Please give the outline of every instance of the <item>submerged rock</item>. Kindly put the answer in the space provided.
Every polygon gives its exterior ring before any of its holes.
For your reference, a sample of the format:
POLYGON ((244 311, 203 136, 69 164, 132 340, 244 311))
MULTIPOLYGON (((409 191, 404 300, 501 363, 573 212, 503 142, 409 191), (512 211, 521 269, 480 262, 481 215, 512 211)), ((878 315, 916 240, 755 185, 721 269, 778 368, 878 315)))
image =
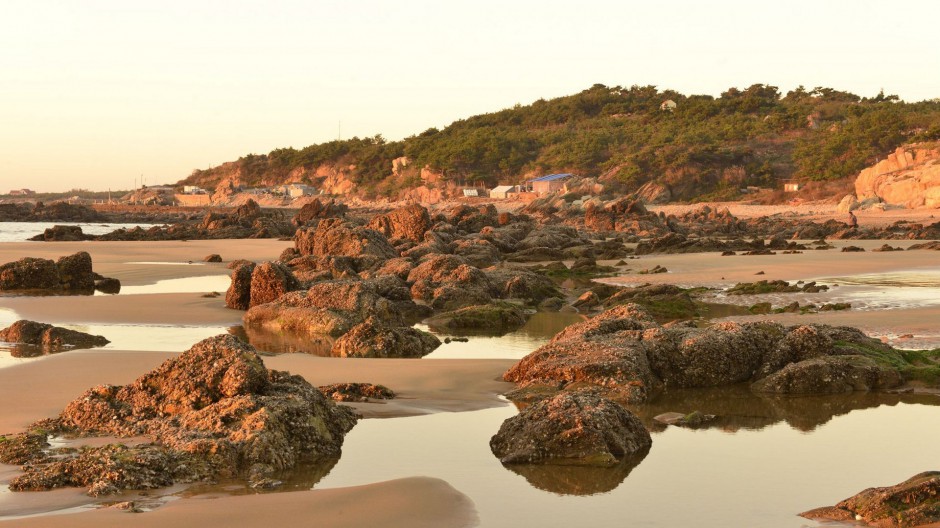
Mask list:
POLYGON ((490 441, 491 451, 505 464, 548 464, 611 467, 617 465, 623 458, 636 455, 648 450, 652 443, 651 437, 639 419, 617 403, 590 394, 561 394, 527 407, 519 414, 506 420, 490 441))
POLYGON ((368 383, 338 383, 324 386, 319 386, 318 389, 327 397, 336 401, 366 402, 372 399, 378 399, 382 400, 393 399, 397 396, 392 390, 385 386, 368 383))
POLYGON ((928 471, 914 476, 907 480, 894 486, 879 488, 870 488, 831 507, 819 508, 801 513, 802 517, 817 520, 846 521, 864 521, 878 527, 906 527, 933 526, 940 521, 940 472, 928 471))
POLYGON ((439 314, 427 320, 427 325, 433 329, 455 331, 467 330, 478 331, 484 331, 494 333, 502 333, 519 328, 526 322, 529 316, 527 312, 517 305, 506 302, 497 302, 493 304, 470 306, 439 314))
POLYGON ((303 461, 335 458, 339 455, 344 436, 356 423, 356 415, 348 408, 337 406, 301 377, 266 369, 254 348, 227 334, 204 340, 127 386, 95 386, 67 405, 57 418, 33 424, 29 433, 6 440, 27 444, 40 445, 19 458, 29 460, 24 474, 11 480, 10 487, 14 491, 86 486, 93 495, 114 493, 123 489, 165 486, 174 482, 263 475, 290 469, 303 461), (154 439, 154 444, 135 446, 114 445, 85 448, 78 452, 56 452, 53 459, 42 449, 46 433, 79 436, 111 435, 121 437, 146 435, 154 439))

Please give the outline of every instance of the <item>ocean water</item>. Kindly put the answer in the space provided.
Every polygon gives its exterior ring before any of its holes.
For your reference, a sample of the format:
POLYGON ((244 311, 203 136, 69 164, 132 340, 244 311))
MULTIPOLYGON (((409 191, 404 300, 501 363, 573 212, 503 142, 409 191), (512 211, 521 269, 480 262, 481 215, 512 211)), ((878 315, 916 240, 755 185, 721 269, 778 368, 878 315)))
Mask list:
POLYGON ((0 242, 18 242, 25 241, 34 236, 41 234, 48 228, 59 225, 81 226, 83 233, 96 235, 105 234, 121 228, 125 228, 130 229, 139 226, 146 229, 151 227, 156 224, 130 224, 108 223, 86 223, 64 222, 0 222, 0 242))

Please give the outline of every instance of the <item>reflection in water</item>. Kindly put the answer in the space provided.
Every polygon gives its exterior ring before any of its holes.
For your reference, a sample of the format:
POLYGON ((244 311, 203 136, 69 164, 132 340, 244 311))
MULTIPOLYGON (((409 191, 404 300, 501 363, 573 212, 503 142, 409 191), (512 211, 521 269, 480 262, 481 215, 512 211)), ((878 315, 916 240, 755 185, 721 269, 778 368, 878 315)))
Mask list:
POLYGON ((207 276, 188 277, 160 280, 152 284, 129 286, 122 286, 120 295, 131 294, 177 293, 221 292, 225 292, 231 284, 230 275, 205 275, 207 276))
POLYGON ((687 389, 676 389, 658 396, 655 400, 642 404, 624 405, 640 417, 650 431, 662 431, 667 427, 652 418, 666 412, 690 413, 694 411, 716 415, 716 419, 700 427, 732 432, 740 430, 759 430, 782 422, 799 431, 811 432, 836 417, 858 410, 897 405, 901 403, 940 406, 940 398, 932 394, 895 394, 863 392, 816 396, 791 396, 753 393, 746 384, 727 387, 687 389))
MULTIPOLYGON (((551 312, 537 312, 519 329, 499 337, 480 335, 467 336, 464 334, 431 332, 444 342, 446 338, 467 337, 467 342, 457 341, 446 342, 426 357, 430 359, 445 359, 470 358, 487 359, 506 358, 517 359, 523 357, 549 341, 555 335, 568 326, 585 320, 585 316, 574 313, 551 312)), ((426 325, 415 325, 416 328, 426 331, 431 331, 426 325)))
POLYGON ((289 332, 274 332, 258 328, 241 326, 231 327, 230 332, 241 340, 250 344, 260 351, 274 354, 293 353, 302 353, 325 357, 332 357, 331 351, 334 339, 328 336, 313 338, 298 334, 293 334, 289 332))
POLYGON ((645 451, 624 459, 619 465, 607 468, 563 465, 537 464, 505 464, 505 468, 525 478, 528 483, 538 489, 562 495, 574 495, 583 496, 609 492, 618 487, 643 460, 649 452, 649 448, 645 451))
POLYGON ((213 496, 254 494, 268 492, 282 492, 308 490, 312 488, 331 472, 334 467, 339 462, 339 458, 327 458, 299 463, 292 471, 275 472, 270 478, 281 483, 279 485, 266 489, 249 487, 245 478, 224 480, 212 483, 200 483, 189 487, 183 492, 177 495, 184 497, 192 497, 197 496, 204 498, 213 496))

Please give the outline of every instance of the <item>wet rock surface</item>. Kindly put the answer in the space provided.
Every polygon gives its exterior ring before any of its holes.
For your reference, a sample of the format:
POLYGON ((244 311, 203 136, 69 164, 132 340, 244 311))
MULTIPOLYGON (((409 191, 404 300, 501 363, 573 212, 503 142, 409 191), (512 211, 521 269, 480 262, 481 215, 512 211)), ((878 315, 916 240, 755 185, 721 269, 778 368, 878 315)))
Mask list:
MULTIPOLYGON (((106 279, 92 270, 92 260, 89 253, 82 251, 71 255, 60 257, 56 262, 49 259, 27 257, 16 261, 0 265, 0 290, 19 291, 41 290, 49 292, 92 294, 95 290, 97 281, 106 279)), ((110 279, 109 283, 102 283, 103 287, 114 289, 116 279, 110 279)), ((119 291, 119 281, 116 285, 119 291)))
POLYGON ((244 478, 259 482, 277 472, 291 469, 304 462, 338 457, 344 436, 357 421, 352 410, 336 405, 299 376, 267 369, 253 348, 226 334, 204 340, 127 386, 96 386, 66 406, 57 418, 35 423, 25 434, 5 437, 0 444, 18 447, 0 451, 0 462, 25 464, 25 473, 10 482, 13 491, 50 489, 71 486, 86 487, 91 495, 106 495, 125 489, 142 489, 216 478, 244 478), (76 450, 48 448, 47 435, 150 437, 153 443, 130 446, 119 443, 76 450))
POLYGON ((913 352, 899 351, 852 328, 813 324, 788 326, 767 322, 740 323, 722 322, 706 328, 675 324, 660 326, 638 305, 628 304, 613 308, 592 319, 569 327, 555 336, 552 341, 525 357, 504 374, 504 380, 518 383, 520 387, 506 395, 512 400, 535 400, 561 391, 597 393, 623 402, 645 402, 665 388, 711 387, 749 382, 753 391, 786 394, 827 394, 858 390, 865 391, 891 389, 919 376, 920 369, 928 369, 913 352))
POLYGON ((0 331, 0 341, 9 343, 33 345, 40 348, 44 353, 57 352, 68 349, 98 347, 107 345, 110 341, 104 337, 58 327, 48 324, 25 320, 20 320, 0 331))
POLYGON ((376 318, 372 317, 362 323, 355 326, 335 341, 332 348, 332 355, 338 357, 377 358, 420 358, 430 353, 442 344, 436 336, 411 327, 392 327, 382 324, 376 318))
POLYGON ((817 520, 844 521, 863 521, 873 526, 886 527, 904 527, 933 526, 940 521, 940 472, 928 471, 914 476, 903 482, 893 486, 867 489, 854 496, 840 502, 834 506, 819 508, 801 513, 800 516, 817 520))
POLYGON ((517 415, 506 420, 490 441, 491 450, 503 464, 547 464, 610 467, 615 466, 626 457, 631 457, 646 452, 652 444, 650 435, 638 418, 617 403, 589 394, 560 394, 552 398, 543 400, 524 409, 517 415))
POLYGON ((518 305, 505 302, 498 302, 485 305, 463 307, 457 310, 441 313, 427 320, 426 324, 433 329, 453 332, 468 331, 473 331, 497 334, 507 332, 519 328, 528 320, 529 314, 518 305))
POLYGON ((324 386, 319 386, 318 389, 328 398, 337 401, 366 402, 370 400, 384 400, 393 399, 397 396, 392 390, 385 386, 367 383, 337 383, 324 386))

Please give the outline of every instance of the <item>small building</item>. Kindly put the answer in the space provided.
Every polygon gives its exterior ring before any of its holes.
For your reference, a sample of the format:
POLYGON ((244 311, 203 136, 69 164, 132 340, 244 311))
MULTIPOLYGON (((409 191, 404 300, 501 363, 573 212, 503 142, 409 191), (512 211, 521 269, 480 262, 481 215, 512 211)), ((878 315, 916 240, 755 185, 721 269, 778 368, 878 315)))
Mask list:
POLYGON ((292 184, 284 187, 284 193, 288 195, 291 198, 299 198, 303 197, 317 194, 317 190, 311 186, 300 184, 292 184))
POLYGON ((200 187, 196 186, 187 185, 183 187, 183 194, 188 194, 192 195, 199 194, 208 194, 208 191, 200 187))
POLYGON ((670 99, 667 99, 661 103, 660 108, 661 111, 667 111, 671 112, 675 110, 677 106, 676 102, 670 99))
POLYGON ((574 175, 567 173, 560 173, 547 175, 528 180, 526 183, 527 190, 541 196, 561 191, 567 191, 566 180, 574 175))
POLYGON ((474 198, 485 197, 484 190, 477 188, 464 188, 462 191, 464 197, 472 197, 474 198))
POLYGON ((518 186, 514 185, 502 185, 494 188, 490 190, 490 197, 498 199, 505 199, 510 198, 510 195, 518 193, 518 186))
POLYGON ((800 190, 801 186, 799 182, 792 181, 784 182, 784 192, 797 192, 800 190))
POLYGON ((11 190, 9 193, 10 196, 26 196, 35 195, 36 192, 26 188, 22 188, 24 189, 19 189, 11 190))

